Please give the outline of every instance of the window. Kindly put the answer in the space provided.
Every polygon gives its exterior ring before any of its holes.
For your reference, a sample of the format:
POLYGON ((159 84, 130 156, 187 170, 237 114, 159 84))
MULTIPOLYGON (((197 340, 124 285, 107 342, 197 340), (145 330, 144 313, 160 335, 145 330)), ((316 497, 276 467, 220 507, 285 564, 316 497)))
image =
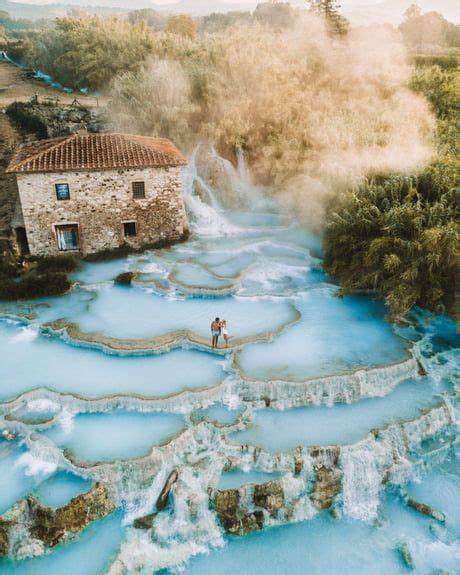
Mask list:
POLYGON ((58 200, 69 200, 70 198, 70 193, 69 184, 65 183, 60 183, 62 184, 55 184, 56 195, 58 200))
POLYGON ((66 225, 56 226, 56 232, 58 247, 59 251, 70 251, 79 249, 79 240, 78 225, 66 225))
POLYGON ((134 222, 124 222, 123 224, 124 236, 127 237, 135 237, 137 234, 137 230, 136 223, 134 222))
POLYGON ((141 199, 145 198, 145 182, 141 181, 137 182, 133 182, 132 185, 133 195, 133 199, 141 199))

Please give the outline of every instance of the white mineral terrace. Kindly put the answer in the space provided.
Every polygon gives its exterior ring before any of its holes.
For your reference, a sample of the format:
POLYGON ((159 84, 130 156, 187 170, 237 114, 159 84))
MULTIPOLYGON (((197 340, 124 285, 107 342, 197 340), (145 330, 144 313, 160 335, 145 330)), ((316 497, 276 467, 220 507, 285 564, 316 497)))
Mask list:
POLYGON ((413 325, 395 328, 386 321, 383 302, 369 296, 336 298, 337 288, 321 270, 321 240, 284 216, 266 191, 252 186, 243 164, 236 169, 210 151, 217 174, 213 189, 203 174, 197 153, 186 173, 186 199, 193 234, 188 243, 98 264, 85 263, 72 275, 73 289, 65 296, 0 307, 0 428, 14 439, 0 438, 0 573, 7 575, 120 575, 183 572, 187 575, 268 575, 317 573, 351 575, 456 573, 460 562, 460 500, 456 408, 458 397, 459 339, 451 319, 416 312, 413 325), (209 325, 216 315, 228 321, 229 347, 210 348, 209 325), (68 508, 76 518, 82 501, 91 501, 91 513, 70 526, 68 508), (114 285, 114 277, 129 270, 135 275, 131 286, 114 285), (34 514, 48 513, 48 532, 40 528, 34 514))

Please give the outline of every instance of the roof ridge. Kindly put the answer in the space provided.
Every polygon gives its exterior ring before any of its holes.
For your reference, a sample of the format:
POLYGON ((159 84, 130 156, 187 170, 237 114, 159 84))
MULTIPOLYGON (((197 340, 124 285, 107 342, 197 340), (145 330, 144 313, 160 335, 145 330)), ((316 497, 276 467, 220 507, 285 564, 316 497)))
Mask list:
MULTIPOLYGON (((75 133, 68 136, 59 138, 60 141, 53 145, 30 156, 28 156, 14 165, 15 170, 22 167, 26 163, 33 161, 39 158, 42 154, 51 152, 56 149, 63 144, 75 138, 78 134, 75 133)), ((47 140, 43 140, 44 143, 47 140)))
POLYGON ((37 141, 28 145, 21 146, 12 159, 6 172, 13 173, 35 173, 55 171, 73 171, 77 169, 112 169, 129 168, 168 167, 185 165, 187 161, 185 157, 170 139, 151 136, 145 136, 115 132, 82 133, 78 132, 59 138, 37 141))

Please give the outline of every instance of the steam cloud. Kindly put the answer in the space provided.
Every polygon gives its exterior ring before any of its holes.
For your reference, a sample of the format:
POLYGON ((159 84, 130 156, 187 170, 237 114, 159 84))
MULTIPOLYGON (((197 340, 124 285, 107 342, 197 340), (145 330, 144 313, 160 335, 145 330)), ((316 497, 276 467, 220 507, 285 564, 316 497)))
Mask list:
MULTIPOLYGON (((142 119, 141 111, 155 101, 156 126, 168 125, 170 134, 181 139, 180 144, 189 145, 204 138, 217 145, 224 154, 241 145, 247 152, 256 181, 273 185, 286 201, 286 205, 304 216, 310 223, 321 224, 324 200, 370 173, 417 170, 431 158, 434 120, 426 101, 408 89, 410 71, 406 51, 397 32, 388 27, 354 28, 345 40, 331 39, 319 18, 307 14, 292 28, 281 33, 257 24, 237 26, 224 33, 206 36, 200 40, 203 59, 212 54, 212 64, 206 76, 206 98, 193 100, 193 90, 182 87, 176 122, 172 122, 171 107, 158 101, 159 89, 149 100, 147 76, 158 79, 158 62, 141 73, 141 77, 125 79, 123 84, 131 86, 130 97, 123 98, 124 87, 115 89, 115 110, 123 109, 123 117, 142 119), (142 86, 143 102, 133 103, 132 95, 137 91, 136 82, 142 86), (160 120, 162 106, 168 115, 167 122, 160 120)), ((177 84, 181 66, 191 85, 195 63, 176 55, 169 82, 177 84)), ((145 120, 145 113, 142 121, 144 131, 155 133, 155 126, 145 120)), ((161 76, 163 93, 172 94, 165 84, 169 80, 164 72, 161 76)))

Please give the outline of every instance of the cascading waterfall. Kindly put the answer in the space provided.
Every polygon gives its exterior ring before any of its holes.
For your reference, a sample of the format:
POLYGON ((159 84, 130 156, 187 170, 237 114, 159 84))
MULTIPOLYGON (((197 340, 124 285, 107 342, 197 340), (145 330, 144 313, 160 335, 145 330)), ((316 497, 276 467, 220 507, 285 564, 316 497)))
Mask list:
MULTIPOLYGON (((453 403, 457 357, 454 349, 432 350, 436 329, 428 330, 413 348, 414 329, 403 341, 383 321, 384 312, 375 301, 356 308, 357 298, 336 300, 334 287, 315 277, 305 232, 300 228, 268 225, 263 201, 263 191, 252 184, 243 151, 239 149, 237 168, 211 151, 216 167, 231 189, 221 202, 220 180, 201 173, 198 147, 185 170, 185 198, 194 236, 188 244, 131 257, 116 269, 137 271, 136 280, 129 289, 113 285, 104 264, 89 264, 78 278, 92 294, 79 309, 78 290, 35 309, 36 315, 0 331, 0 350, 4 350, 0 430, 6 429, 19 439, 19 452, 0 450, 0 478, 3 458, 26 486, 13 500, 21 502, 36 487, 61 471, 104 486, 120 517, 120 545, 100 573, 122 575, 194 568, 188 561, 212 560, 214 548, 231 546, 234 561, 239 552, 224 532, 242 534, 275 526, 298 523, 313 531, 292 544, 273 542, 273 529, 235 545, 260 545, 259 553, 244 566, 250 574, 279 573, 300 544, 304 552, 298 563, 305 571, 320 572, 326 568, 310 563, 317 552, 304 553, 319 523, 346 534, 355 529, 377 530, 387 486, 404 487, 410 478, 434 460, 439 467, 450 458, 456 439, 456 415, 453 403), (102 417, 109 415, 132 442, 140 441, 120 417, 124 414, 175 416, 182 422, 166 440, 154 442, 140 455, 108 461, 87 460, 77 451, 60 447, 49 432, 64 427, 74 434, 79 419, 94 418, 100 435, 102 417), (235 295, 203 292, 209 285, 193 285, 176 296, 179 279, 198 276, 215 280, 229 277, 242 287, 235 295), (230 348, 219 347, 212 356, 206 336, 210 317, 218 314, 229 320, 230 348), (296 433, 293 447, 274 450, 255 440, 239 440, 239 434, 260 428, 281 439, 288 430, 296 433), (298 359, 311 350, 321 356, 326 349, 325 370, 312 374, 287 365, 286 353, 293 347, 298 359), (244 351, 262 345, 267 358, 276 358, 273 370, 261 375, 245 373, 244 351), (314 413, 314 425, 325 429, 336 427, 341 439, 332 444, 327 433, 317 441, 303 441, 299 412, 314 413), (123 339, 103 324, 106 311, 116 331, 122 322, 142 325, 142 336, 123 339), (26 356, 37 367, 30 389, 15 381, 26 356), (287 416, 287 424, 262 428, 262 414, 287 416), (90 380, 86 388, 77 380, 68 387, 69 365, 79 366, 81 377, 90 380), (234 473, 243 478, 239 487, 221 488, 221 476, 234 473), (161 307, 148 307, 168 297, 178 308, 160 318, 161 307), (310 335, 306 345, 300 339, 314 322, 333 314, 332 318, 310 335), (275 353, 277 343, 295 330, 300 334, 275 353), (280 558, 264 568, 262 559, 275 549, 280 558), (234 216, 243 204, 251 212, 245 220, 234 216), (361 431, 350 440, 344 423, 361 431), (175 356, 177 372, 161 361, 175 356), (187 321, 187 331, 173 322, 182 315, 187 321), (263 314, 267 316, 258 329, 250 330, 263 314), (117 379, 117 372, 124 373, 128 382, 117 379), (340 331, 338 322, 346 322, 348 329, 340 331), (344 523, 342 515, 359 521, 344 523), (351 408, 354 417, 342 417, 351 408), (147 372, 146 384, 138 381, 147 372)), ((30 524, 12 529, 9 556, 26 561, 30 572, 39 569, 34 556, 46 554, 49 575, 63 573, 58 550, 31 536, 30 524)), ((91 562, 85 532, 74 534, 83 556, 91 562)), ((362 571, 374 575, 376 561, 371 550, 362 563, 362 571)), ((198 572, 218 574, 234 569, 224 563, 198 572)), ((16 575, 16 565, 0 560, 1 573, 16 575)), ((392 561, 397 561, 393 538, 386 541, 392 561)), ((275 532, 280 541, 295 531, 279 529, 275 532)), ((449 521, 443 527, 446 542, 451 535, 449 521)), ((398 563, 392 573, 400 573, 403 567, 398 563)), ((97 431, 88 441, 98 442, 97 431)), ((435 528, 429 535, 437 543, 435 528)), ((66 551, 67 540, 58 547, 66 551)), ((16 307, 9 315, 20 315, 16 307)))
POLYGON ((191 225, 194 233, 200 236, 218 237, 234 235, 240 233, 238 227, 230 223, 221 212, 213 190, 198 174, 196 163, 196 158, 198 147, 193 152, 189 160, 187 167, 183 169, 184 197, 186 205, 191 221, 191 225), (210 203, 205 203, 196 190, 197 185, 205 192, 210 203))

